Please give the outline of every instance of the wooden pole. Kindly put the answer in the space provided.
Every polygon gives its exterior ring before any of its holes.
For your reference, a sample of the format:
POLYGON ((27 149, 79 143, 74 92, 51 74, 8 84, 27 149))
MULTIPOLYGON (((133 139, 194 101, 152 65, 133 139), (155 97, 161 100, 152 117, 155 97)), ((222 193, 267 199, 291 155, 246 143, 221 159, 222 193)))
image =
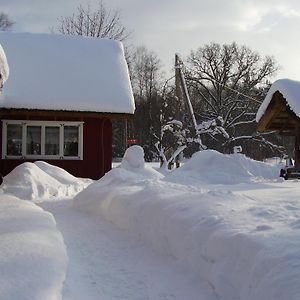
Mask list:
POLYGON ((176 109, 175 118, 178 120, 180 120, 180 109, 182 98, 181 80, 180 77, 180 67, 181 69, 180 60, 178 54, 175 54, 175 95, 177 99, 176 104, 176 109))
MULTIPOLYGON (((176 90, 175 90, 177 98, 180 100, 183 99, 186 107, 186 111, 188 112, 192 122, 193 128, 194 126, 195 132, 197 129, 197 124, 191 102, 187 88, 185 78, 182 69, 182 63, 178 55, 179 54, 175 54, 175 80, 176 90)), ((178 101, 178 109, 179 111, 179 107, 180 101, 178 101)))
MULTIPOLYGON (((175 89, 176 103, 176 107, 175 116, 176 120, 177 120, 181 121, 180 112, 181 104, 183 96, 182 93, 181 80, 180 76, 181 68, 181 62, 178 54, 175 54, 175 89)), ((176 161, 175 162, 176 168, 179 168, 180 166, 180 161, 179 157, 176 157, 176 161)), ((171 167, 172 166, 168 166, 170 170, 171 167)))
POLYGON ((296 134, 295 137, 295 159, 294 157, 295 161, 295 172, 300 172, 300 135, 298 134, 296 134))

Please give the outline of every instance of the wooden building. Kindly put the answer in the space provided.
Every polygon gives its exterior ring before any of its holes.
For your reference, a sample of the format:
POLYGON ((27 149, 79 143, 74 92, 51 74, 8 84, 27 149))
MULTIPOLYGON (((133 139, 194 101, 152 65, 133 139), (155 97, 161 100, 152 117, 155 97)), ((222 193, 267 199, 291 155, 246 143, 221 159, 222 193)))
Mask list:
POLYGON ((51 164, 61 167, 77 177, 86 177, 94 179, 98 179, 111 169, 112 155, 112 120, 116 118, 126 119, 131 118, 134 112, 134 101, 122 44, 112 40, 54 35, 22 33, 18 34, 8 33, 0 33, 0 43, 4 51, 0 52, 0 74, 6 74, 0 98, 0 140, 2 144, 0 148, 0 173, 5 175, 18 165, 26 161, 44 160, 51 164))
POLYGON ((290 136, 294 137, 295 142, 294 157, 294 167, 290 168, 289 172, 294 174, 296 178, 300 172, 300 82, 286 79, 281 79, 274 82, 261 106, 258 111, 256 119, 258 123, 258 132, 264 132, 275 131, 282 135, 290 136))

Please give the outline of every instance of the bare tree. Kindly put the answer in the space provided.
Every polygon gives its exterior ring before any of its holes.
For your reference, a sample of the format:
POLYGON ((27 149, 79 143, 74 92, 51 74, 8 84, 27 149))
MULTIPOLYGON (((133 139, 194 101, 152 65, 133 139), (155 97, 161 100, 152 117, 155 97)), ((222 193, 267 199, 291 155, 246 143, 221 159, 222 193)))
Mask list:
POLYGON ((134 121, 134 126, 136 130, 137 137, 141 145, 144 147, 146 159, 150 161, 156 151, 154 145, 157 140, 155 136, 160 132, 160 111, 162 103, 161 95, 161 83, 163 75, 161 69, 161 63, 156 53, 143 46, 136 48, 132 55, 130 66, 130 71, 136 104, 136 111, 134 121))
POLYGON ((2 12, 0 12, 0 30, 4 31, 9 30, 13 26, 15 22, 14 22, 10 19, 6 13, 2 12))
POLYGON ((160 88, 161 72, 161 63, 156 53, 147 49, 145 46, 141 46, 136 48, 132 55, 132 61, 130 65, 130 70, 132 83, 135 94, 140 98, 145 98, 150 99, 153 95, 160 88))
POLYGON ((108 38, 120 41, 124 41, 128 38, 131 33, 127 31, 126 27, 121 24, 120 13, 118 10, 110 10, 106 8, 102 1, 98 3, 98 7, 94 9, 88 4, 87 6, 80 5, 77 7, 77 11, 68 17, 61 17, 59 20, 60 24, 57 29, 60 33, 70 35, 90 36, 100 38, 108 38))
POLYGON ((200 48, 196 52, 192 51, 188 59, 188 68, 186 72, 191 97, 194 101, 194 107, 199 122, 212 119, 221 118, 222 120, 224 129, 228 132, 230 138, 225 141, 222 135, 218 136, 210 136, 209 139, 212 143, 219 144, 219 149, 224 151, 226 147, 230 148, 237 143, 242 143, 244 140, 263 143, 268 146, 275 145, 266 141, 265 137, 256 135, 255 114, 265 94, 268 83, 268 79, 277 71, 278 67, 273 57, 268 56, 262 57, 256 52, 244 46, 239 46, 235 43, 222 45, 213 43, 200 48))

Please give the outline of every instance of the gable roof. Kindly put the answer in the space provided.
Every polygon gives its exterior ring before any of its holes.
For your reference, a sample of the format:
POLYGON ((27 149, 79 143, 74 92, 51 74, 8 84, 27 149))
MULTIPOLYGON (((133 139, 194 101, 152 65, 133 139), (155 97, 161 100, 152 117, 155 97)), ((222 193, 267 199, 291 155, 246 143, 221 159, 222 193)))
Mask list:
POLYGON ((256 115, 256 121, 259 122, 262 117, 265 113, 273 97, 273 96, 277 91, 280 92, 285 99, 290 109, 299 117, 300 117, 300 82, 288 79, 279 79, 273 83, 268 92, 258 111, 256 115))
POLYGON ((133 114, 135 109, 133 96, 122 44, 112 40, 86 37, 43 34, 16 33, 0 32, 0 42, 5 52, 9 67, 9 77, 4 85, 2 94, 0 98, 0 107, 7 108, 17 108, 51 110, 82 111, 133 114))
POLYGON ((293 135, 299 132, 300 124, 300 82, 290 80, 286 79, 281 79, 274 82, 267 94, 257 113, 256 118, 257 123, 258 121, 258 126, 257 130, 260 132, 273 131, 278 131, 283 134, 293 135))

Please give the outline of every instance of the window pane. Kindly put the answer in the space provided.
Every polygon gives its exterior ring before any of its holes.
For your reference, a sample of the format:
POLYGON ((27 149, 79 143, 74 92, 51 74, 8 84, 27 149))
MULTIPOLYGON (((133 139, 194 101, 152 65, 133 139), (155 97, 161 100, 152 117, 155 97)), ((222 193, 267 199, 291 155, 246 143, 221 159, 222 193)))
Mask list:
POLYGON ((41 126, 27 126, 27 141, 26 154, 29 155, 41 155, 41 126))
POLYGON ((12 124, 7 124, 7 155, 12 156, 21 156, 22 154, 22 125, 12 124))
POLYGON ((78 156, 78 149, 79 131, 79 127, 77 126, 64 126, 64 156, 78 156))
POLYGON ((59 131, 60 131, 59 127, 45 127, 45 155, 59 155, 59 131))

